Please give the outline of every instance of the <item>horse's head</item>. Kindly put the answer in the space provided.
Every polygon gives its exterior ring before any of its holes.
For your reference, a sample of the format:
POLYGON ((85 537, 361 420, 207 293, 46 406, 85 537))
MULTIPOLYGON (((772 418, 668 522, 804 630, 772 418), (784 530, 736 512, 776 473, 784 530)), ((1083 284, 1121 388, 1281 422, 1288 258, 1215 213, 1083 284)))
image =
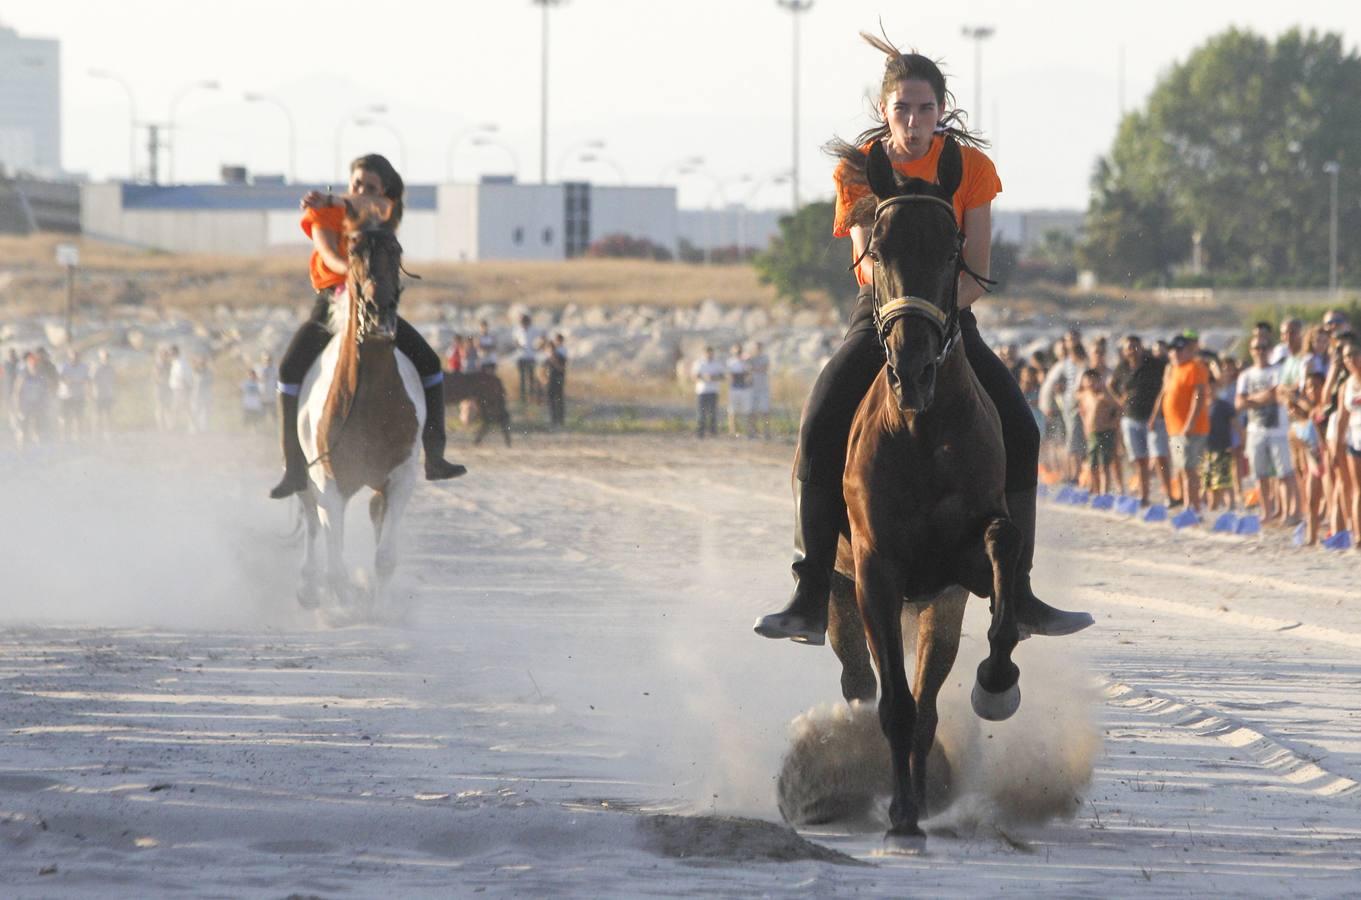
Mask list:
POLYGON ((867 252, 874 263, 875 322, 887 359, 889 383, 900 410, 917 412, 927 410, 934 398, 937 369, 952 348, 958 333, 957 281, 961 268, 962 235, 956 223, 952 198, 962 179, 962 158, 954 139, 946 138, 940 157, 937 183, 899 176, 881 143, 875 142, 868 156, 866 172, 870 188, 879 199, 867 252))
POLYGON ((389 222, 391 205, 383 201, 359 206, 347 198, 345 227, 350 270, 348 288, 357 320, 357 336, 359 341, 372 340, 391 341, 395 336, 397 324, 397 308, 403 288, 401 284, 401 247, 389 222))

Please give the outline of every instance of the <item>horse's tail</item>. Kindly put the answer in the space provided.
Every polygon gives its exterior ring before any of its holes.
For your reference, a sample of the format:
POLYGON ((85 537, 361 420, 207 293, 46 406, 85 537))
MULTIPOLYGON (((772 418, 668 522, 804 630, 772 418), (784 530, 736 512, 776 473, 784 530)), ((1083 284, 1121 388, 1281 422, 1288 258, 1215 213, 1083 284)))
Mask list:
POLYGON ((288 533, 284 535, 284 540, 290 542, 295 542, 303 534, 305 526, 305 508, 303 500, 299 494, 295 494, 292 506, 294 511, 292 528, 288 533))

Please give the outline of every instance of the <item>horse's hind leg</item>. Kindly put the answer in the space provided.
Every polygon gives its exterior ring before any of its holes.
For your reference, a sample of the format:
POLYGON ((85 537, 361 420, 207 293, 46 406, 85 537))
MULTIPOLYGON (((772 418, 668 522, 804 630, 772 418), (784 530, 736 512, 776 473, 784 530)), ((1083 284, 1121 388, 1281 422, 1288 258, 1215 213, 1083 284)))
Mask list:
MULTIPOLYGON (((375 561, 375 573, 377 577, 377 596, 381 598, 397 567, 398 557, 399 525, 416 484, 416 463, 413 461, 400 467, 391 474, 381 493, 383 500, 381 514, 374 518, 376 544, 375 561)), ((375 512, 371 505, 371 513, 375 512)))
POLYGON ((890 811, 889 839, 904 839, 915 846, 924 836, 918 824, 919 808, 913 790, 911 772, 912 742, 916 717, 916 705, 906 679, 901 624, 901 613, 904 591, 904 579, 896 563, 872 552, 857 552, 856 581, 858 604, 880 680, 879 720, 889 744, 894 785, 890 811))
MULTIPOLYGON (((916 726, 913 737, 912 765, 913 785, 918 803, 930 814, 939 810, 928 808, 927 761, 934 742, 938 724, 937 698, 956 660, 968 592, 963 588, 951 587, 921 609, 916 618, 916 666, 914 695, 917 705, 916 726)), ((942 794, 948 796, 949 772, 942 773, 946 784, 942 794)))
POLYGON ((321 595, 320 577, 322 568, 318 551, 318 534, 320 530, 320 523, 317 505, 310 488, 299 494, 304 524, 304 553, 297 596, 300 606, 309 609, 315 609, 320 605, 321 595))
POLYGON ((1021 538, 1017 527, 1008 518, 994 518, 984 532, 984 550, 992 566, 992 618, 988 633, 990 654, 978 667, 976 682, 971 699, 974 710, 981 717, 990 721, 1002 721, 1013 715, 1020 703, 1019 670, 1010 658, 1019 638, 1016 618, 1014 586, 1021 538))
POLYGON ((843 696, 847 702, 855 700, 872 701, 877 694, 877 684, 865 638, 865 628, 856 604, 856 588, 853 580, 839 573, 834 573, 832 579, 831 599, 829 607, 828 640, 842 665, 841 686, 843 696))

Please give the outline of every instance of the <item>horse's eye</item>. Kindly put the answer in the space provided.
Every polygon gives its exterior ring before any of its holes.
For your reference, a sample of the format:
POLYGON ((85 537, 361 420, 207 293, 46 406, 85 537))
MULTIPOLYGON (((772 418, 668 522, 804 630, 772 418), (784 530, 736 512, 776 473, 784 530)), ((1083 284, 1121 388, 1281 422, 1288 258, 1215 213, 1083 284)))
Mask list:
POLYGON ((878 264, 881 262, 880 256, 872 246, 867 252, 868 257, 872 260, 873 263, 878 264))

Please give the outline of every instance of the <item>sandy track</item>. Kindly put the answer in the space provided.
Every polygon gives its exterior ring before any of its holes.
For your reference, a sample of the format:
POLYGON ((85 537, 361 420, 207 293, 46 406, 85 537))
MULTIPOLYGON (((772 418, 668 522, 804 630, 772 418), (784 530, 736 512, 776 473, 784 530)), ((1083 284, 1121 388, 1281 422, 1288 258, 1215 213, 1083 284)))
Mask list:
POLYGON ((1287 550, 1278 535, 1253 545, 1198 540, 1049 507, 1039 583, 1051 601, 1093 609, 1099 626, 1078 639, 1026 642, 1020 660, 1029 701, 1045 699, 1035 680, 1063 670, 1105 686, 1097 709, 1106 744, 1080 810, 1070 822, 933 838, 924 857, 878 857, 879 834, 822 830, 807 836, 871 866, 812 860, 806 847, 752 824, 716 825, 712 813, 776 819, 773 784, 792 717, 837 697, 831 652, 755 639, 748 624, 787 591, 788 448, 722 440, 533 438, 512 449, 467 450, 470 478, 420 491, 414 504, 400 595, 377 622, 303 616, 291 603, 292 550, 280 544, 286 516, 257 495, 269 479, 268 448, 243 443, 214 458, 184 444, 167 451, 132 441, 95 463, 69 454, 36 463, 4 482, 13 592, 0 627, 0 875, 18 896, 191 893, 202 896, 415 896, 477 891, 590 895, 910 893, 960 897, 1015 891, 1064 895, 1345 894, 1361 875, 1361 720, 1355 703, 1361 616, 1350 602, 1355 562, 1287 550), (660 838, 655 813, 688 813, 686 830, 660 838))

